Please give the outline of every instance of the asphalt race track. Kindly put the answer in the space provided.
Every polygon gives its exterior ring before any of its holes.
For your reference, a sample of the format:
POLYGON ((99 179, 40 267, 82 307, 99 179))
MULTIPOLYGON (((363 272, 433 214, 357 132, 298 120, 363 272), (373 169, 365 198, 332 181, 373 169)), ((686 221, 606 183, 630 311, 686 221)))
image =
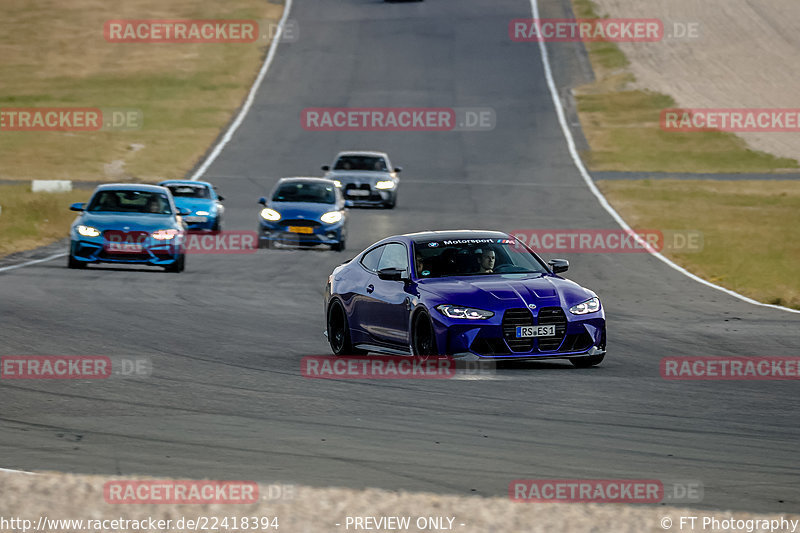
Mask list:
MULTIPOLYGON (((704 485, 703 508, 788 512, 800 506, 800 463, 797 459, 800 403, 796 381, 664 381, 658 372, 661 357, 677 355, 797 356, 800 343, 799 315, 752 305, 693 281, 646 254, 572 254, 568 277, 597 291, 605 307, 609 323, 608 357, 600 367, 578 371, 565 361, 508 367, 475 379, 350 381, 312 380, 300 376, 301 356, 330 353, 323 334, 322 290, 329 271, 353 253, 387 235, 427 229, 617 228, 586 187, 569 156, 545 80, 537 44, 510 42, 508 20, 531 17, 528 0, 431 0, 421 3, 385 3, 375 0, 296 0, 291 15, 301 31, 297 43, 282 43, 247 118, 205 176, 226 196, 227 230, 255 230, 258 200, 281 175, 317 175, 339 149, 384 149, 404 170, 396 210, 353 210, 347 251, 279 250, 188 257, 186 272, 177 276, 154 269, 92 267, 84 271, 67 270, 65 258, 0 273, 0 353, 7 355, 107 355, 152 357, 152 377, 90 381, 6 380, 0 385, 0 466, 13 469, 291 482, 317 486, 374 487, 468 495, 503 496, 514 478, 698 480, 704 485), (497 116, 493 131, 439 132, 306 132, 299 116, 306 107, 492 107, 497 116)), ((568 79, 572 48, 550 45, 556 75, 568 79)), ((560 0, 545 0, 542 14, 561 12, 560 0)))

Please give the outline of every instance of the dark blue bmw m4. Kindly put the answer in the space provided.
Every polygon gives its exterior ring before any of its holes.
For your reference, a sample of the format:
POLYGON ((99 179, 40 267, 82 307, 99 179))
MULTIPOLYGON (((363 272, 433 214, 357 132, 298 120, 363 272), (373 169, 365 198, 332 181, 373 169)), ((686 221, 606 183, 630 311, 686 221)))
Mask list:
POLYGON ((568 269, 568 261, 558 259, 546 262, 530 249, 505 233, 482 231, 436 231, 394 236, 376 243, 333 271, 328 280, 325 293, 326 333, 333 352, 339 356, 369 352, 423 355, 447 355, 466 360, 536 360, 566 358, 579 368, 602 363, 606 347, 606 329, 604 311, 596 293, 558 275, 568 269))

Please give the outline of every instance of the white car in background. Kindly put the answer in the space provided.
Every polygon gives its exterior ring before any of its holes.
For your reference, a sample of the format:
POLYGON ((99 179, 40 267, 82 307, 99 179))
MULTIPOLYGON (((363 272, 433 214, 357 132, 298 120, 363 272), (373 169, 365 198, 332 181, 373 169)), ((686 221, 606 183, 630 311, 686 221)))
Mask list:
POLYGON ((401 167, 393 167, 386 153, 371 151, 343 151, 338 153, 332 165, 325 165, 321 167, 326 173, 324 177, 335 181, 341 188, 348 205, 357 206, 372 206, 394 208, 396 204, 399 181, 397 174, 401 171, 401 167))

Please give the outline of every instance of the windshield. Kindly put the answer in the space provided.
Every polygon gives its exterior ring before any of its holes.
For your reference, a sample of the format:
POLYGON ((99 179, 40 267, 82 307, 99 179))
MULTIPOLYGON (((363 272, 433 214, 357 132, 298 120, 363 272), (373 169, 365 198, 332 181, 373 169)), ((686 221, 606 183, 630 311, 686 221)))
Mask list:
POLYGON ((420 278, 517 273, 546 273, 547 269, 541 264, 531 252, 512 239, 482 238, 472 238, 468 239, 449 239, 414 242, 416 275, 420 278))
POLYGON ((207 186, 201 185, 191 185, 182 184, 178 185, 166 185, 174 197, 196 198, 201 199, 210 199, 210 192, 207 186))
POLYGON ((273 201, 282 202, 303 202, 333 204, 336 200, 336 196, 334 186, 324 183, 302 182, 291 182, 283 184, 277 189, 272 198, 273 201))
POLYGON ((172 214, 169 199, 166 193, 146 191, 126 190, 104 190, 94 194, 87 211, 92 212, 121 212, 142 213, 163 214, 167 215, 172 214))
POLYGON ((387 166, 383 157, 367 156, 352 156, 348 155, 339 157, 334 166, 334 170, 378 171, 387 171, 387 166))

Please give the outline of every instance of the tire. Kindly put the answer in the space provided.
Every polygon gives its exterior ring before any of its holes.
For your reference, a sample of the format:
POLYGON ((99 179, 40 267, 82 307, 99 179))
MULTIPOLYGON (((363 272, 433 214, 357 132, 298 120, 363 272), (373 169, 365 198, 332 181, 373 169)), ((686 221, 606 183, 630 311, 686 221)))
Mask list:
POLYGON ((438 355, 432 322, 427 312, 421 311, 415 315, 412 322, 411 335, 411 341, 412 355, 417 356, 438 355))
POLYGON ((177 260, 172 263, 172 264, 165 267, 165 272, 175 273, 179 273, 185 271, 185 254, 180 254, 177 260))
POLYGON ((73 269, 83 269, 86 267, 86 263, 75 259, 71 252, 68 256, 68 262, 67 264, 68 268, 73 269))
POLYGON ((388 209, 394 209, 396 205, 397 197, 396 193, 390 201, 385 203, 384 207, 388 209))
POLYGON ((343 240, 339 242, 331 245, 331 250, 338 252, 341 252, 345 250, 345 241, 343 240))
POLYGON ((587 368, 598 365, 604 360, 605 354, 599 354, 597 355, 589 356, 570 359, 570 362, 577 368, 587 368))
POLYGON ((345 310, 343 306, 339 300, 335 300, 329 305, 327 316, 327 333, 328 339, 332 352, 337 356, 366 354, 367 352, 353 347, 350 335, 350 331, 345 310))
POLYGON ((220 218, 217 218, 211 229, 211 231, 217 232, 221 232, 222 230, 222 222, 220 218))

